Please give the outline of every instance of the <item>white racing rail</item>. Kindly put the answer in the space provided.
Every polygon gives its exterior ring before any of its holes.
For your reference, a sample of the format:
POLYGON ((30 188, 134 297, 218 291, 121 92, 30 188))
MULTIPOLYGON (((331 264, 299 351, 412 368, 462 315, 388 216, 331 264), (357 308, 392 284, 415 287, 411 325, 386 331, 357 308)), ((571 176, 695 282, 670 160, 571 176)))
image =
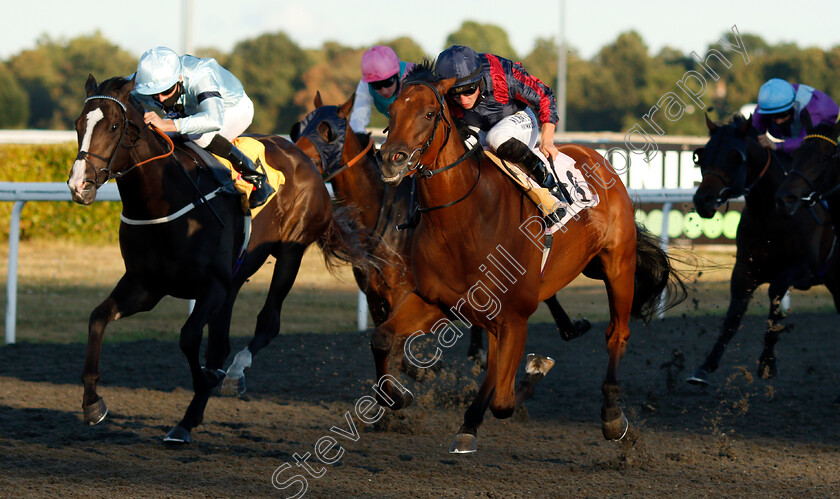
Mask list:
MULTIPOLYGON (((72 201, 67 184, 59 182, 0 182, 0 201, 13 202, 14 204, 10 220, 6 311, 5 324, 5 343, 11 344, 16 342, 17 284, 20 225, 23 207, 27 201, 72 201)), ((628 191, 634 203, 645 203, 662 204, 663 217, 661 235, 662 247, 667 250, 668 244, 668 214, 675 203, 690 202, 694 193, 693 189, 637 189, 628 191)), ((120 201, 116 183, 108 183, 99 188, 95 201, 120 201)), ((360 291, 357 315, 357 326, 360 331, 366 329, 368 314, 365 296, 360 291)), ((659 312, 659 318, 663 317, 665 312, 659 312)))

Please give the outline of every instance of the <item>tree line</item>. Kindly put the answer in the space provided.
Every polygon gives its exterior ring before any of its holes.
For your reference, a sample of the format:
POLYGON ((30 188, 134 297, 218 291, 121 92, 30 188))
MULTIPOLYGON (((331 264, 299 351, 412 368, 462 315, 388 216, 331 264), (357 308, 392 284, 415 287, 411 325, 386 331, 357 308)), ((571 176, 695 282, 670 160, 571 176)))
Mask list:
MULTIPOLYGON (((316 90, 327 104, 341 104, 352 94, 360 78, 360 59, 367 47, 350 47, 333 40, 325 43, 318 49, 303 49, 282 32, 264 34, 237 43, 229 54, 215 49, 198 49, 195 56, 213 57, 239 77, 257 109, 250 133, 287 133, 291 125, 312 110, 316 90)), ((84 83, 90 73, 101 81, 113 76, 127 76, 135 70, 139 54, 129 53, 98 33, 65 40, 42 36, 33 49, 27 49, 0 63, 0 129, 72 129, 84 97, 84 83)), ((654 55, 637 32, 627 31, 600 49, 596 55, 586 60, 572 47, 567 55, 567 131, 626 131, 641 119, 687 72, 700 71, 702 64, 689 54, 667 46, 654 55)), ((657 122, 667 134, 705 135, 704 111, 720 121, 756 99, 759 86, 769 78, 777 77, 814 86, 840 101, 840 82, 834 69, 840 66, 840 45, 827 50, 799 47, 794 43, 769 44, 757 35, 740 34, 750 59, 748 64, 734 65, 709 84, 701 97, 705 106, 686 105, 680 119, 657 122)), ((446 45, 461 44, 522 62, 526 70, 552 87, 556 86, 558 49, 554 39, 538 39, 529 54, 516 54, 505 31, 496 25, 466 21, 446 39, 446 45)), ((413 62, 434 58, 437 54, 427 54, 409 36, 375 42, 393 47, 402 60, 413 62)), ((375 112, 371 128, 384 128, 387 122, 375 112)), ((705 48, 697 47, 694 52, 701 55, 718 46, 714 41, 705 48)), ((728 40, 732 33, 722 33, 721 39, 728 40)))

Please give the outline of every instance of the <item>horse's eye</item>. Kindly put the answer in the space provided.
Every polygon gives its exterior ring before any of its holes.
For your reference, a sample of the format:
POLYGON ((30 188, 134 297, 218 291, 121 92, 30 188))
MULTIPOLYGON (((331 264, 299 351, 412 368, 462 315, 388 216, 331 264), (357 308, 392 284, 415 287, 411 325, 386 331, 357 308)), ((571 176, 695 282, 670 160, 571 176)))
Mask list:
POLYGON ((111 125, 111 131, 115 132, 118 131, 119 127, 120 126, 116 123, 115 123, 111 125))
POLYGON ((427 112, 425 116, 426 119, 428 120, 432 120, 434 117, 434 113, 432 112, 427 112))

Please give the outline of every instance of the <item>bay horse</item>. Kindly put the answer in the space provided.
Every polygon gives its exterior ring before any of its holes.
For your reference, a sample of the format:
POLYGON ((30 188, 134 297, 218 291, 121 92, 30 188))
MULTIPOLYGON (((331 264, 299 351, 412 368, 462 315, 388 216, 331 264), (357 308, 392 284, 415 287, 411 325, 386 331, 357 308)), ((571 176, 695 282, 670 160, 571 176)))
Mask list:
POLYGON ((119 239, 126 271, 108 297, 90 313, 89 335, 82 378, 84 419, 87 424, 97 424, 107 416, 107 407, 97 391, 101 345, 106 326, 112 321, 152 309, 164 295, 195 300, 195 306, 181 329, 179 345, 188 360, 195 394, 182 420, 164 437, 166 442, 189 443, 191 430, 200 423, 212 389, 227 377, 221 369, 230 351, 229 331, 234 301, 243 283, 271 256, 277 258, 265 304, 259 314, 253 339, 236 357, 239 378, 233 384, 241 383, 242 370, 250 366, 252 356, 279 334, 281 306, 295 280, 305 249, 317 240, 329 264, 347 261, 362 267, 367 259, 349 219, 333 210, 329 195, 310 159, 292 143, 278 136, 260 136, 268 163, 285 175, 285 183, 251 223, 238 195, 217 195, 219 184, 209 172, 201 156, 144 124, 141 106, 131 93, 135 81, 112 77, 98 85, 91 74, 85 85, 87 97, 75 126, 80 149, 67 182, 74 201, 85 206, 94 202, 98 188, 114 177, 123 203, 119 239), (199 353, 205 324, 209 330, 204 367, 200 364, 199 353), (246 248, 246 229, 251 229, 246 248))
MULTIPOLYGON (((483 326, 488 333, 488 366, 485 377, 449 450, 455 454, 477 451, 477 432, 488 406, 496 418, 508 418, 529 394, 525 385, 514 388, 516 372, 524 352, 528 318, 541 303, 581 274, 605 281, 611 317, 606 331, 607 371, 602 387, 602 434, 608 440, 622 439, 630 426, 619 404, 618 366, 628 344, 630 315, 649 319, 658 308, 660 295, 667 287, 683 285, 657 239, 635 224, 633 205, 621 181, 604 158, 588 147, 571 144, 561 145, 559 150, 575 159, 578 168, 584 168, 601 203, 578 214, 556 238, 542 270, 544 222, 540 211, 512 181, 475 148, 467 150, 454 125, 444 96, 455 81, 437 79, 429 62, 417 66, 407 77, 399 98, 389 107, 389 135, 381 148, 383 181, 396 186, 409 174, 418 175, 418 197, 423 213, 412 242, 411 259, 417 287, 398 304, 388 320, 376 329, 371 344, 376 362, 376 374, 384 388, 379 395, 379 403, 396 411, 412 403, 411 393, 381 381, 388 380, 386 356, 395 338, 432 332, 443 346, 461 333, 446 316, 455 315, 465 323, 483 326)), ((528 377, 540 374, 527 368, 528 377)))
MULTIPOLYGON (((411 217, 413 200, 413 182, 406 182, 394 187, 384 183, 371 138, 366 134, 356 134, 348 125, 347 119, 353 108, 355 93, 340 106, 324 104, 319 91, 314 99, 315 109, 301 121, 294 124, 289 136, 312 160, 319 169, 325 182, 332 182, 335 195, 340 203, 355 207, 359 212, 359 224, 371 253, 382 262, 379 269, 354 267, 354 276, 361 291, 365 293, 370 313, 376 327, 386 320, 397 303, 416 287, 411 270, 410 250, 414 229, 397 227, 411 217)), ((587 319, 571 320, 555 296, 551 295, 546 301, 562 339, 569 341, 585 333, 591 326, 587 319)), ((487 360, 483 349, 483 329, 475 324, 471 329, 468 357, 487 360)))
POLYGON ((768 293, 770 304, 763 349, 759 357, 757 374, 765 380, 776 375, 778 371, 774 347, 780 336, 788 327, 781 324, 785 314, 781 307, 781 300, 790 288, 805 290, 817 284, 824 284, 832 294, 840 312, 838 274, 840 270, 833 252, 834 238, 831 226, 821 224, 806 211, 781 215, 776 210, 777 191, 790 175, 790 157, 775 153, 758 143, 758 132, 752 125, 752 118, 735 115, 730 123, 719 126, 706 117, 710 138, 704 147, 695 151, 695 162, 700 168, 703 177, 693 199, 696 211, 703 218, 712 218, 717 207, 744 194, 746 203, 738 226, 736 240, 737 253, 730 281, 730 301, 719 336, 706 358, 687 381, 694 384, 708 385, 710 374, 716 370, 727 345, 738 329, 754 292, 759 285, 769 283, 768 293))

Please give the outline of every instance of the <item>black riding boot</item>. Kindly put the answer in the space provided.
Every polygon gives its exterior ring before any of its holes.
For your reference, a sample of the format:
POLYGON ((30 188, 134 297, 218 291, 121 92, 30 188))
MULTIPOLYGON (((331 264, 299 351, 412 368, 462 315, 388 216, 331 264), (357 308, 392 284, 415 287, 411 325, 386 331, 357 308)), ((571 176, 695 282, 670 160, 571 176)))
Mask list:
MULTIPOLYGON (((543 161, 524 143, 514 138, 510 138, 496 149, 496 153, 500 158, 509 161, 519 164, 529 173, 533 176, 535 181, 542 187, 546 188, 554 197, 562 201, 566 198, 561 187, 554 178, 548 171, 543 161)), ((558 205, 553 213, 548 216, 556 218, 557 223, 565 214, 565 207, 558 205)))
POLYGON ((255 188, 249 197, 251 209, 257 208, 265 203, 274 190, 267 181, 266 174, 258 170, 254 162, 226 139, 220 135, 216 135, 205 149, 214 154, 224 158, 231 162, 234 169, 241 175, 243 179, 252 184, 255 188))

